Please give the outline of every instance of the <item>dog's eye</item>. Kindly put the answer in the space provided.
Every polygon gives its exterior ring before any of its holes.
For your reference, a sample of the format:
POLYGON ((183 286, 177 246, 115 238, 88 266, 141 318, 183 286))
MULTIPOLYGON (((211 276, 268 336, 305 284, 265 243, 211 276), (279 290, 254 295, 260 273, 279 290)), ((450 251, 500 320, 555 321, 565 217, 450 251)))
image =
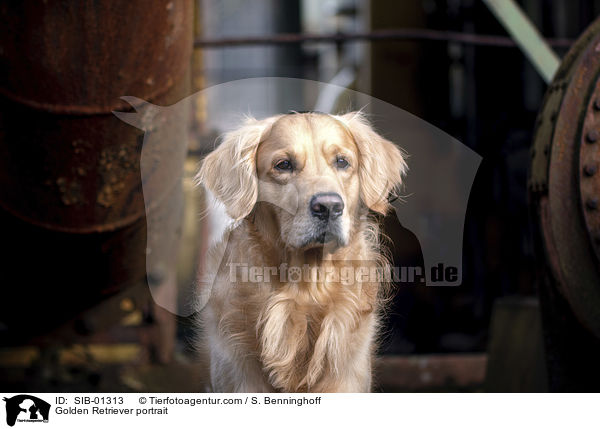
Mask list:
POLYGON ((282 171, 290 171, 293 169, 292 164, 289 160, 280 160, 275 166, 275 168, 282 171))
POLYGON ((338 156, 336 159, 336 165, 338 169, 346 169, 349 165, 349 163, 344 157, 338 156))

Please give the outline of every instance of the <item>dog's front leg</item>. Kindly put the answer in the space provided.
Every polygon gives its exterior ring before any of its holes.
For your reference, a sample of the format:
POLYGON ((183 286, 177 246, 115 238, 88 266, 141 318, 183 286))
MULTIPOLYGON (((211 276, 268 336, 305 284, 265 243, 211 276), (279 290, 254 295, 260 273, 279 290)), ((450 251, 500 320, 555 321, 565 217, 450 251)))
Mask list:
POLYGON ((375 327, 375 318, 373 314, 358 319, 348 320, 333 311, 323 320, 320 333, 314 348, 314 352, 309 364, 307 373, 303 383, 307 385, 309 391, 341 392, 367 392, 371 391, 373 342, 375 327))
POLYGON ((265 308, 259 319, 258 326, 259 343, 261 348, 260 359, 264 369, 268 376, 269 382, 278 390, 289 392, 297 391, 302 375, 299 366, 301 355, 307 347, 307 339, 306 335, 307 325, 306 317, 303 313, 298 311, 295 302, 283 296, 276 296, 270 298, 265 308))

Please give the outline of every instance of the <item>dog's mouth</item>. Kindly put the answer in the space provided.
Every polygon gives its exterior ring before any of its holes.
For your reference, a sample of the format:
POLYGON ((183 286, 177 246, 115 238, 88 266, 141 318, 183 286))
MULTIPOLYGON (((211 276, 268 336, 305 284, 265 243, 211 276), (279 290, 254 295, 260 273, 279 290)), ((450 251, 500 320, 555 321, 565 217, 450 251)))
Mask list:
POLYGON ((325 243, 333 240, 334 239, 333 235, 326 233, 328 232, 323 232, 322 234, 317 237, 315 241, 318 243, 325 243))
POLYGON ((326 223, 321 225, 306 239, 301 247, 306 249, 325 246, 342 247, 346 244, 339 224, 335 223, 326 223))

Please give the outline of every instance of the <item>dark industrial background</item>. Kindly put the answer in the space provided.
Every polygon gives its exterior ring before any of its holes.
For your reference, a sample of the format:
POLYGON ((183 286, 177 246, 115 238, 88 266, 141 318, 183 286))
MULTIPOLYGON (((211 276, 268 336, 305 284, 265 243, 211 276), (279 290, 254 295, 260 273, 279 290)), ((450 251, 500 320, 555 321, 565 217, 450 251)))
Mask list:
MULTIPOLYGON (((481 0, 408 0, 404 1, 228 0, 168 1, 155 3, 110 1, 103 4, 50 0, 42 6, 32 1, 0 3, 0 135, 0 234, 4 249, 0 306, 0 390, 9 391, 145 391, 197 391, 202 384, 190 341, 193 330, 191 318, 177 318, 154 304, 147 292, 149 280, 145 271, 145 216, 139 174, 141 132, 119 121, 111 112, 130 108, 118 97, 129 94, 165 106, 208 86, 237 79, 270 76, 302 78, 334 83, 343 69, 351 78, 347 86, 405 109, 455 137, 483 157, 471 194, 464 228, 463 285, 456 287, 399 286, 388 320, 377 373, 377 391, 506 391, 597 390, 598 370, 588 365, 572 373, 562 356, 567 342, 546 349, 538 296, 544 255, 536 241, 535 210, 531 209, 528 182, 536 122, 548 87, 481 0), (264 42, 281 34, 338 35, 409 29, 415 33, 410 37, 264 42), (456 34, 495 36, 466 42, 456 34)), ((600 12, 600 0, 521 0, 520 6, 561 58, 600 12)), ((405 247, 393 249, 396 262, 420 262, 413 236, 391 219, 386 219, 388 234, 405 247)), ((597 340, 574 320, 573 326, 582 343, 598 350, 597 340)), ((205 106, 196 105, 193 134, 211 134, 202 124, 205 106)), ((192 148, 186 179, 190 178, 201 152, 192 148)), ((168 179, 161 194, 169 194, 168 179)))

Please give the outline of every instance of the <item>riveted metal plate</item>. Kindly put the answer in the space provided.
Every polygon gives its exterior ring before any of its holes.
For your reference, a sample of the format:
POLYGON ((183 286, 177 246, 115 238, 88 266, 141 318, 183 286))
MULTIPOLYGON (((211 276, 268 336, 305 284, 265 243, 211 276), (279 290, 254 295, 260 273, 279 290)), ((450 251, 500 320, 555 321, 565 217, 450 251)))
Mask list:
POLYGON ((600 21, 596 21, 586 31, 568 53, 548 90, 538 118, 532 151, 532 160, 529 184, 531 202, 534 207, 544 252, 546 267, 581 323, 598 337, 600 336, 600 274, 596 240, 600 221, 596 212, 600 210, 598 199, 600 184, 597 178, 600 158, 595 147, 600 143, 600 111, 596 111, 596 95, 600 95, 597 86, 597 79, 600 72, 600 21))

